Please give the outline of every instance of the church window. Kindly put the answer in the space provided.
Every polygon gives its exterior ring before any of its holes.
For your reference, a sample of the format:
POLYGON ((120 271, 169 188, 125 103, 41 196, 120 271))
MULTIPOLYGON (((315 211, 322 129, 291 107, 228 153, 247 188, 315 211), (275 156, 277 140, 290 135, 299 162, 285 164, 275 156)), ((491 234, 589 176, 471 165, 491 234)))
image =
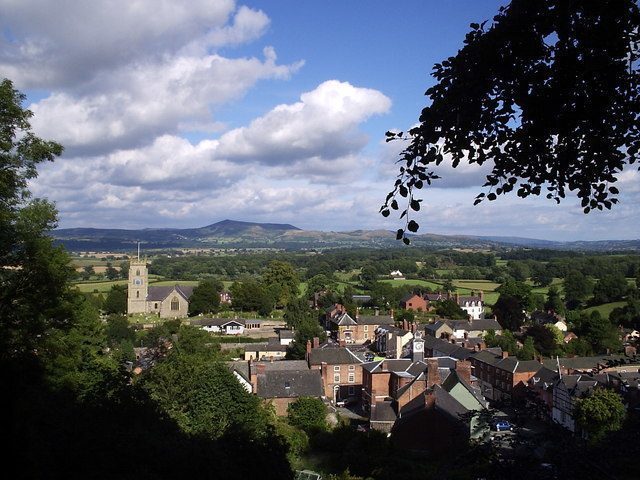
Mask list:
POLYGON ((136 271, 136 276, 140 276, 140 271, 138 268, 136 271))
POLYGON ((154 309, 156 309, 157 311, 158 307, 158 303, 154 303, 154 309))
POLYGON ((136 291, 136 298, 139 298, 140 296, 140 292, 138 291, 136 291))
POLYGON ((171 309, 172 311, 176 311, 179 310, 179 301, 177 297, 174 297, 171 302, 171 309))

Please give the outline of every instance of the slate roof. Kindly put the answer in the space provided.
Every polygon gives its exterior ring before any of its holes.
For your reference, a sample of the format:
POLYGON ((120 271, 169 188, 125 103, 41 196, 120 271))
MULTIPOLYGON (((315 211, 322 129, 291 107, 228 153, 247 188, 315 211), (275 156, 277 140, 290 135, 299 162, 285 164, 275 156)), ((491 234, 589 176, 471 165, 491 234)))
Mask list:
POLYGON ((301 370, 308 370, 308 366, 306 360, 281 360, 272 362, 268 361, 263 361, 253 362, 251 368, 256 369, 256 365, 260 364, 265 366, 265 371, 279 371, 290 370, 294 371, 301 370))
POLYGON ((475 319, 470 322, 470 327, 471 331, 482 330, 482 331, 489 330, 496 330, 494 331, 502 330, 502 326, 500 325, 498 321, 492 318, 485 318, 483 319, 475 319))
POLYGON ((474 353, 470 350, 442 339, 440 339, 430 336, 425 336, 423 339, 425 343, 425 350, 427 348, 441 352, 446 355, 463 361, 474 353))
POLYGON ((228 361, 224 363, 232 372, 236 372, 244 378, 245 380, 250 381, 249 361, 228 361))
POLYGON ((479 352, 475 352, 470 355, 477 360, 495 367, 499 369, 513 373, 532 372, 537 372, 542 365, 536 360, 521 361, 514 357, 503 358, 500 356, 487 351, 487 349, 479 352))
POLYGON ((177 293, 184 297, 187 301, 189 299, 193 291, 194 287, 177 284, 173 286, 149 286, 146 301, 162 301, 168 297, 173 291, 175 289, 177 293))
POLYGON ((332 319, 331 322, 334 323, 339 326, 352 325, 356 325, 356 323, 347 313, 343 313, 332 319))
POLYGON ((309 397, 322 397, 323 391, 321 373, 319 370, 285 370, 281 371, 273 370, 257 375, 257 395, 262 398, 286 398, 309 397))
POLYGON ((397 336, 401 336, 401 337, 411 332, 395 326, 385 325, 380 325, 377 331, 379 331, 383 330, 389 333, 391 333, 397 336))
MULTIPOLYGON (((579 370, 590 370, 595 368, 599 365, 606 366, 608 362, 616 362, 628 358, 623 355, 599 355, 601 356, 583 357, 576 357, 566 358, 560 357, 558 360, 560 364, 561 368, 565 368, 579 370)), ((557 368, 557 360, 554 358, 546 358, 542 360, 543 365, 553 368, 557 368)))
POLYGON ((293 339, 296 333, 291 330, 286 329, 282 329, 280 330, 279 331, 279 338, 282 339, 293 339))
POLYGON ((250 345, 245 345, 245 352, 272 351, 287 351, 287 346, 279 343, 271 342, 263 342, 261 343, 254 343, 250 345))
POLYGON ((395 422, 397 416, 390 401, 377 401, 373 410, 372 408, 371 416, 370 420, 374 422, 395 422))
POLYGON ((558 379, 556 383, 563 383, 567 388, 569 395, 575 397, 583 397, 597 385, 602 382, 602 379, 594 378, 593 376, 581 375, 564 375, 558 379))
POLYGON ((357 324, 364 325, 394 325, 395 321, 394 321, 393 317, 384 315, 380 315, 376 316, 359 316, 356 320, 357 324))
POLYGON ((334 365, 353 364, 362 363, 362 360, 355 355, 347 348, 342 347, 340 348, 334 348, 312 349, 309 355, 309 364, 314 365, 318 365, 324 362, 330 365, 334 365))
POLYGON ((531 378, 529 381, 534 387, 538 387, 546 389, 550 387, 559 377, 558 373, 554 370, 552 370, 544 366, 542 366, 531 378))

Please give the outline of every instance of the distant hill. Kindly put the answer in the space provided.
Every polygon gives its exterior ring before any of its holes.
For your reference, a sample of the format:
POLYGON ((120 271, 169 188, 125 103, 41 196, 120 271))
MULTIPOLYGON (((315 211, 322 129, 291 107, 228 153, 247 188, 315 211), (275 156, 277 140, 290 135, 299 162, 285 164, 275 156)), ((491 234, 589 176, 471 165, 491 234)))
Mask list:
MULTIPOLYGON (((188 229, 146 229, 136 230, 83 228, 59 229, 52 232, 53 239, 72 251, 134 251, 137 242, 141 242, 146 250, 155 249, 190 248, 264 248, 311 249, 357 247, 371 247, 375 248, 398 247, 402 244, 395 240, 395 233, 387 230, 360 230, 341 232, 307 231, 289 224, 243 222, 232 220, 224 220, 204 227, 188 229)), ((422 247, 445 248, 489 248, 502 247, 549 248, 561 250, 603 251, 640 251, 640 240, 577 242, 562 242, 516 237, 421 234, 411 237, 413 245, 422 247)))

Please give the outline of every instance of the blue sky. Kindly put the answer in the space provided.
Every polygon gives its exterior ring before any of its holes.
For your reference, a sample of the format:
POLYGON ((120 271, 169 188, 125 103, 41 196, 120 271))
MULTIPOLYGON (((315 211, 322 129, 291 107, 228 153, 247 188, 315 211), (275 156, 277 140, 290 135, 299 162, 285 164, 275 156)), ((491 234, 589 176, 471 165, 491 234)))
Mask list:
MULTIPOLYGON (((156 0, 82 1, 0 0, 0 71, 28 94, 35 132, 65 144, 64 157, 42 168, 31 189, 57 203, 61 227, 85 226, 118 228, 197 227, 228 218, 239 220, 290 223, 302 228, 318 230, 395 229, 401 225, 398 219, 381 217, 377 211, 395 178, 398 144, 384 144, 384 131, 415 125, 424 104, 433 64, 457 52, 470 23, 490 19, 504 1, 324 1, 288 0, 270 1, 194 0, 187 2, 156 0)), ((419 218, 422 233, 524 236, 556 240, 640 238, 639 187, 637 171, 620 174, 621 204, 611 212, 584 215, 573 197, 559 206, 547 200, 506 197, 487 205, 471 206, 487 171, 471 167, 444 168, 438 185, 424 192, 424 204, 419 218)))

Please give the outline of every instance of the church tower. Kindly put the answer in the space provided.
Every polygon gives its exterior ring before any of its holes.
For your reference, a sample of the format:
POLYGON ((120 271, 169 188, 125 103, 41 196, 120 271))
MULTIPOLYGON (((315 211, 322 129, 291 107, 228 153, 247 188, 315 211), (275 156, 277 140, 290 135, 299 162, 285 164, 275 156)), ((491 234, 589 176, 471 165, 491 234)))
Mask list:
POLYGON ((146 261, 139 258, 130 260, 128 287, 128 293, 127 312, 129 315, 137 313, 147 313, 148 279, 148 273, 146 261))

